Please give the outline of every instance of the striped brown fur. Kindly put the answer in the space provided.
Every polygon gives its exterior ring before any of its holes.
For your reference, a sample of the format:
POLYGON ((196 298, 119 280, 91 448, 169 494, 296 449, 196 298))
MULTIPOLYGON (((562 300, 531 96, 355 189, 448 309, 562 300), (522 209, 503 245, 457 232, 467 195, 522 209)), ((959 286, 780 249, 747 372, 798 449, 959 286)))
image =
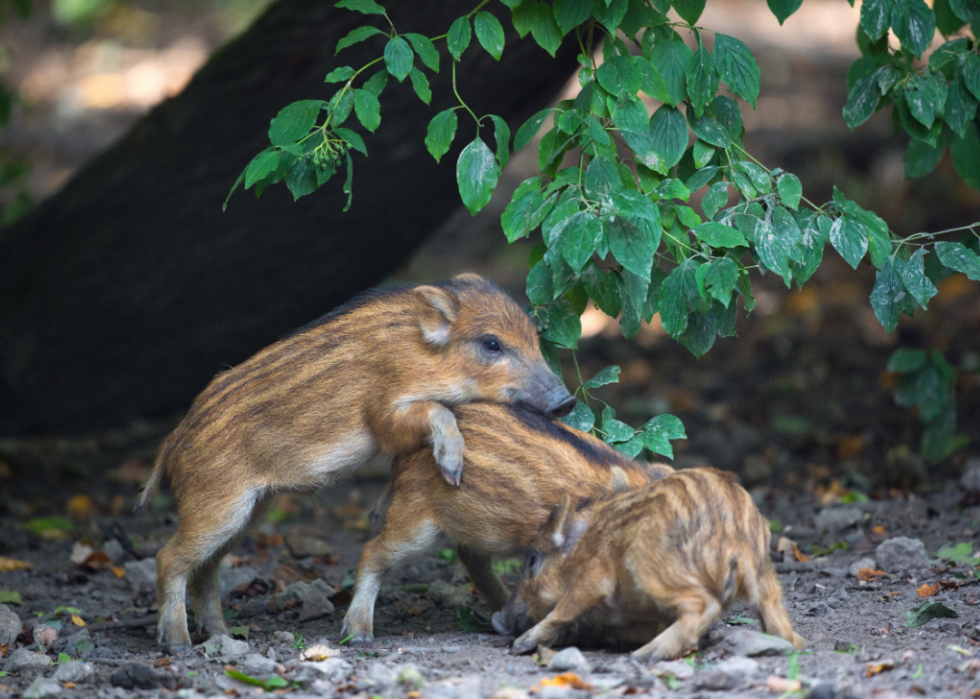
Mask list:
POLYGON ((452 409, 466 444, 464 474, 460 488, 453 488, 437 475, 429 449, 395 460, 390 502, 382 532, 364 547, 358 569, 355 595, 346 617, 343 636, 352 635, 354 644, 371 645, 373 638, 373 610, 381 579, 390 569, 432 548, 442 533, 452 540, 472 579, 492 609, 500 609, 510 594, 491 568, 492 556, 513 554, 529 546, 550 515, 554 503, 568 493, 579 502, 605 497, 620 488, 640 487, 673 471, 669 466, 645 463, 630 459, 590 435, 513 406, 485 403, 474 403, 452 409))
POLYGON ((544 558, 535 561, 514 597, 493 619, 499 630, 519 633, 523 614, 538 623, 514 642, 514 651, 525 652, 560 641, 612 645, 646 643, 633 653, 639 659, 670 659, 697 645, 700 637, 732 601, 742 600, 758 608, 763 629, 802 648, 806 641, 794 632, 782 602, 781 588, 769 558, 770 533, 768 523, 733 474, 709 468, 697 468, 677 472, 648 486, 622 493, 578 510, 567 496, 556 507, 532 547, 544 558))
POLYGON ((339 308, 216 377, 194 401, 186 417, 162 445, 138 508, 166 473, 181 517, 177 532, 158 554, 158 593, 161 610, 160 635, 174 653, 189 649, 184 598, 188 581, 195 600, 197 622, 212 634, 225 633, 216 579, 217 564, 253 522, 260 520, 273 493, 292 490, 308 491, 329 484, 378 453, 405 454, 431 444, 436 456, 432 474, 458 484, 462 468, 463 440, 449 407, 479 399, 526 404, 544 413, 568 411, 575 402, 544 362, 533 324, 521 308, 498 287, 474 274, 429 286, 404 286, 370 292, 339 308))

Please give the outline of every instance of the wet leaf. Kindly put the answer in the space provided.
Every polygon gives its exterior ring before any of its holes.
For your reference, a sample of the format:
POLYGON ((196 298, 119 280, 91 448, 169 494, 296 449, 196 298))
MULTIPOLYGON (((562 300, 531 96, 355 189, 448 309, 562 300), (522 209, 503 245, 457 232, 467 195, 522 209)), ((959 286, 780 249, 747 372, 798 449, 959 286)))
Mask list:
POLYGON ((613 383, 618 383, 621 370, 619 366, 609 366, 600 371, 582 385, 586 388, 596 388, 613 383))
POLYGON ((940 603, 934 602, 927 602, 922 605, 913 608, 908 611, 906 620, 904 626, 908 628, 914 628, 923 625, 934 618, 958 618, 960 614, 940 603))

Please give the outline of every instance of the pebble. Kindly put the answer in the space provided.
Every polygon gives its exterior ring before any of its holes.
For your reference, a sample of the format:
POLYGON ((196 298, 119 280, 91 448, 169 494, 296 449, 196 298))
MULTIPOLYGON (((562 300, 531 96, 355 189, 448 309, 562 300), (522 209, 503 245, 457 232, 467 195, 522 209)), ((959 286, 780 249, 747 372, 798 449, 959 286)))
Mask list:
POLYGON ((120 668, 111 675, 110 680, 112 686, 130 690, 135 688, 147 690, 163 687, 172 690, 176 683, 174 676, 155 673, 152 668, 138 663, 132 663, 120 668))
POLYGON ((57 638, 52 647, 55 652, 64 652, 72 656, 77 656, 81 651, 77 648, 80 643, 90 651, 92 647, 87 647, 87 644, 94 644, 91 634, 87 628, 82 628, 72 635, 65 637, 64 636, 57 638))
POLYGON ((852 527, 864 519, 864 514, 862 510, 856 507, 840 506, 831 505, 823 508, 814 519, 814 524, 818 529, 834 532, 852 527))
POLYGON ((574 696, 573 690, 567 687, 559 686, 546 686, 541 688, 536 695, 536 699, 570 699, 574 696))
POLYGON ((4 604, 0 606, 0 645, 12 644, 21 632, 22 624, 18 615, 7 605, 4 604))
POLYGON ((72 682, 76 683, 85 682, 92 678, 95 674, 95 668, 92 663, 75 661, 60 663, 54 675, 55 679, 62 682, 72 682))
POLYGON ((459 608, 470 605, 471 600, 471 595, 465 588, 455 586, 440 580, 429 583, 426 593, 427 598, 442 607, 453 608, 459 608))
POLYGON ((966 462, 960 482, 962 488, 969 493, 973 493, 980 492, 980 458, 971 458, 966 462))
POLYGON ((779 655, 791 652, 795 649, 790 642, 778 637, 746 629, 733 629, 726 635, 726 643, 734 655, 753 657, 764 655, 779 655))
POLYGON ((124 549, 118 540, 113 538, 106 541, 102 548, 103 552, 107 555, 112 563, 116 565, 120 565, 125 561, 126 553, 124 549))
POLYGON ((548 663, 547 668, 552 671, 559 672, 575 671, 578 672, 585 672, 590 669, 590 665, 583 653, 576 647, 572 646, 562 650, 554 655, 548 663))
POLYGON ((440 650, 446 653, 456 653, 461 650, 461 646, 457 645, 452 645, 449 644, 440 646, 440 650))
POLYGON ((301 525, 292 528, 285 536, 285 544, 294 558, 300 559, 312 556, 325 556, 332 553, 332 549, 328 542, 321 537, 318 532, 312 530, 308 527, 301 525))
POLYGON ((257 653, 247 653, 242 659, 239 664, 240 669, 247 674, 253 676, 269 676, 275 672, 276 662, 275 658, 271 658, 263 656, 257 653))
POLYGON ((290 632, 286 631, 275 631, 273 634, 273 641, 281 643, 294 644, 296 639, 294 634, 290 632))
POLYGON ((297 671, 306 677, 326 680, 330 682, 337 682, 344 678, 352 669, 351 664, 341 658, 329 658, 323 661, 303 662, 297 666, 297 671))
POLYGON ((499 689, 492 695, 490 699, 528 699, 529 695, 527 691, 520 689, 507 687, 499 689))
POLYGON ((408 691, 420 689, 425 683, 425 681, 417 667, 410 665, 403 668, 399 673, 397 677, 397 683, 408 691))
POLYGON ((746 678, 755 675, 759 669, 759 663, 748 658, 735 656, 722 661, 698 674, 695 683, 695 688, 713 691, 727 691, 733 689, 743 683, 746 678))
POLYGON ((205 645, 211 647, 217 645, 220 649, 218 654, 225 659, 233 659, 242 657, 248 652, 249 646, 247 641, 234 639, 226 634, 221 636, 213 636, 206 641, 205 645))
POLYGON ((694 676, 694 669, 689 665, 682 661, 661 661, 654 664, 653 671, 659 676, 672 675, 679 680, 687 680, 694 676))
POLYGON ((385 690, 395 685, 398 679, 398 674, 396 670, 377 660, 369 665, 366 677, 367 681, 375 687, 385 690))
POLYGON ((3 670, 9 673, 16 673, 26 669, 46 667, 52 665, 52 659, 44 653, 36 653, 26 648, 19 648, 11 653, 3 666, 3 670))
POLYGON ((255 569, 248 566, 236 567, 238 568, 221 566, 218 571, 218 578, 220 595, 223 600, 237 587, 244 584, 247 585, 260 576, 255 569))
MULTIPOLYGON (((443 680, 430 684, 426 689, 426 699, 471 699, 481 696, 481 681, 479 676, 469 676, 465 677, 443 680)), ((543 697, 542 691, 536 696, 543 697)))
POLYGON ((125 579, 136 592, 152 592, 156 590, 157 574, 157 562, 155 558, 151 557, 138 561, 133 561, 129 562, 124 565, 125 575, 125 579))
POLYGON ((25 699, 40 699, 44 697, 48 697, 59 696, 64 691, 60 683, 56 680, 48 678, 37 678, 28 688, 24 694, 25 699))
POLYGON ((333 613, 334 607, 328 597, 334 593, 332 589, 323 579, 317 579, 313 583, 297 582, 289 586, 281 593, 270 598, 267 607, 269 612, 277 613, 286 609, 292 602, 301 601, 302 605, 299 610, 299 621, 302 622, 321 618, 333 613))
POLYGON ((896 537, 883 542, 876 548, 875 557, 878 563, 885 572, 892 573, 930 567, 930 560, 923 544, 920 540, 903 537, 896 537))
POLYGON ((863 568, 870 568, 873 570, 877 569, 877 564, 875 560, 868 557, 864 557, 855 562, 849 567, 848 572, 852 577, 857 577, 859 571, 863 568))

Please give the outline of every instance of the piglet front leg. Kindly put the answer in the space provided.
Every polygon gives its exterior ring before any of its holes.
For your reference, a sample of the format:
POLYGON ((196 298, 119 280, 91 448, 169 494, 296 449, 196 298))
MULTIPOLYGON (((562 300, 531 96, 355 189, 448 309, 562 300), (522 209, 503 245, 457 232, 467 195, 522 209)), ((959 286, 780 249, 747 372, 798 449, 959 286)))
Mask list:
POLYGON ((387 411, 376 420, 372 419, 374 433, 382 450, 393 455, 411 453, 426 444, 432 445, 435 460, 445 480, 452 485, 460 486, 463 468, 464 440, 459 430, 454 416, 450 410, 438 402, 425 400, 425 401, 394 402, 394 409, 387 411))
POLYGON ((598 565, 577 579, 561 598, 553 610, 540 622, 516 640, 512 646, 512 651, 518 654, 532 651, 539 645, 547 646, 555 642, 571 623, 587 611, 609 599, 615 591, 615 581, 602 565, 598 565))

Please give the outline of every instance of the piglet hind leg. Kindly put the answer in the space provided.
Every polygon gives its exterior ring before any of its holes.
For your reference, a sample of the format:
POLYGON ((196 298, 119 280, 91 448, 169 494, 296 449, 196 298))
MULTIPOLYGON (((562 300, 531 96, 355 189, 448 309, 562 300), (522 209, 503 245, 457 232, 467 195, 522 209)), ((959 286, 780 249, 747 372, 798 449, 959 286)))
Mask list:
POLYGON ((509 599, 510 594, 507 588, 493 569, 491 557, 485 554, 475 552, 461 545, 458 549, 458 554, 476 588, 482 593, 491 611, 496 612, 502 609, 509 599))
POLYGON ((762 626, 764 632, 781 637, 792 643, 795 649, 799 650, 805 647, 807 642, 803 637, 793 631, 791 622, 783 604, 781 587, 775 571, 768 565, 759 577, 759 595, 758 610, 762 626))
POLYGON ((691 592, 675 604, 677 618, 675 622, 647 644, 633 652, 632 656, 637 660, 642 662, 671 659, 696 646, 700 638, 707 629, 720 618, 722 609, 720 603, 713 597, 706 593, 691 592))
POLYGON ((425 552, 436 544, 439 531, 430 521, 425 520, 408 527, 401 526, 405 521, 404 509, 396 497, 389 510, 386 525, 379 536, 367 543, 363 548, 357 572, 354 596, 344 619, 341 638, 349 638, 350 645, 369 647, 373 645, 373 618, 375 602, 385 575, 393 568, 425 552))

